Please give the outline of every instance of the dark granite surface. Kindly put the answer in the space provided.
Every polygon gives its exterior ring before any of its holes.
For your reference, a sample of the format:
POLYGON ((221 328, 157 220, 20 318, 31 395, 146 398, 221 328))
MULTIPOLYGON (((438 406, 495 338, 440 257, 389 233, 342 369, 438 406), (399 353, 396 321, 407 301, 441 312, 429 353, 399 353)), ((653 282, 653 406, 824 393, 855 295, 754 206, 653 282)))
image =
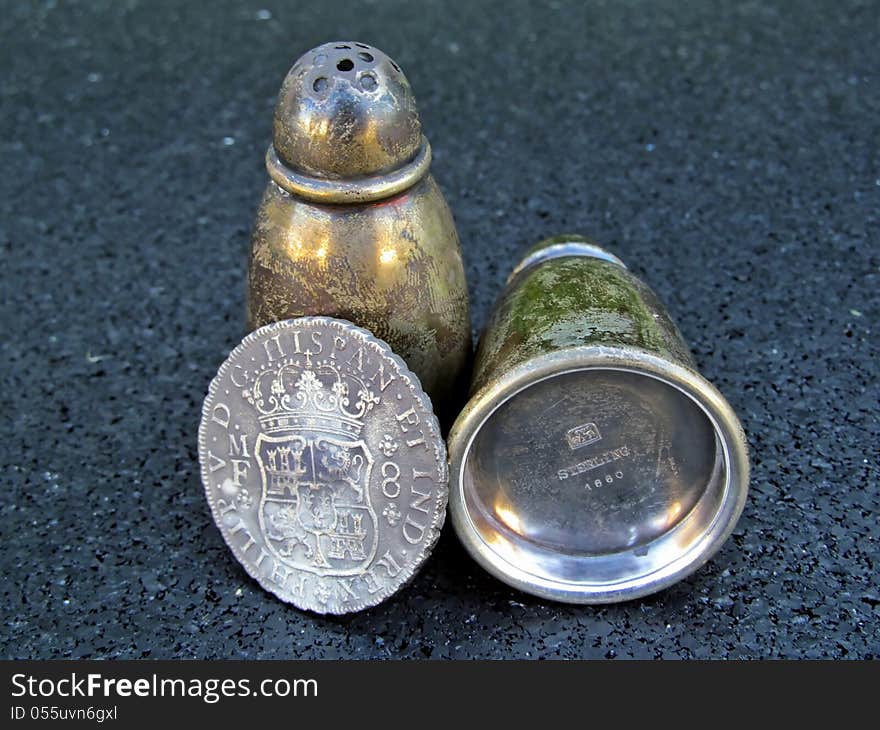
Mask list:
POLYGON ((701 3, 661 2, 313 2, 8 2, 0 8, 0 224, 2 319, 0 470, 2 477, 2 657, 414 657, 868 657, 880 654, 880 589, 877 578, 880 306, 880 4, 873 2, 701 3), (317 619, 275 601, 240 570, 210 519, 198 475, 195 441, 201 401, 215 369, 242 334, 244 269, 250 224, 266 178, 262 164, 277 87, 296 56, 319 41, 361 38, 387 51, 402 65, 415 89, 435 156, 434 171, 456 215, 468 268, 475 327, 480 327, 517 253, 543 236, 578 229, 613 249, 655 288, 691 342, 701 369, 730 398, 750 438, 754 470, 750 500, 734 536, 709 565, 687 580, 647 600, 600 608, 557 606, 508 589, 471 562, 448 529, 416 583, 379 608, 347 619, 317 619))

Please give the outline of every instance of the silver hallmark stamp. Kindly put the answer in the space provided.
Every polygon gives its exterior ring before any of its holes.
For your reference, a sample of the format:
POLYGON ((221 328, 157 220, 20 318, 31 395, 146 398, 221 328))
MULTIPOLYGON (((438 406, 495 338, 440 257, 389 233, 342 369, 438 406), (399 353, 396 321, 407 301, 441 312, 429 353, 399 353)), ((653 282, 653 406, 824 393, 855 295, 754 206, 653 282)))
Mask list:
POLYGON ((566 440, 570 449, 575 450, 597 442, 602 438, 595 423, 590 422, 574 427, 566 432, 566 440))
POLYGON ((202 478, 214 519, 238 561, 264 588, 297 607, 321 613, 343 614, 376 605, 410 581, 433 548, 444 520, 447 497, 446 451, 431 405, 418 380, 384 342, 348 322, 322 317, 307 317, 270 324, 247 336, 219 369, 204 404, 199 433, 199 451, 202 478))

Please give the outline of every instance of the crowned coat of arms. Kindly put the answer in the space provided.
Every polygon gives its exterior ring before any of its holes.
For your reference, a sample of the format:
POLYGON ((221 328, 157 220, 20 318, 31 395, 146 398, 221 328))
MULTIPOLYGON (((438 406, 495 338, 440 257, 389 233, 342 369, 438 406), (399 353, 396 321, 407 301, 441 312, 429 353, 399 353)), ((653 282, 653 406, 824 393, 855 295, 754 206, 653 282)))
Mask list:
POLYGON ((294 568, 325 576, 358 575, 374 559, 378 543, 377 517, 370 500, 369 482, 373 459, 365 443, 360 437, 364 416, 379 400, 364 382, 351 375, 342 376, 331 362, 303 369, 288 364, 263 372, 251 385, 246 396, 258 413, 261 430, 257 437, 254 448, 262 484, 259 512, 259 522, 269 549, 279 561, 294 568))

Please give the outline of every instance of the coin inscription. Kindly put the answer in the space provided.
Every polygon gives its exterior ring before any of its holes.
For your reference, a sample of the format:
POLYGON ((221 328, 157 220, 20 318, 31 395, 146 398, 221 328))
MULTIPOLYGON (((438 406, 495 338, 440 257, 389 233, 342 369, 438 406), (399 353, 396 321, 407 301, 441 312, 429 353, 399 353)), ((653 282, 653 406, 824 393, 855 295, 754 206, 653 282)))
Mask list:
POLYGON ((202 478, 213 516, 228 545, 250 575, 280 599, 314 612, 341 614, 376 605, 407 583, 433 548, 444 520, 447 497, 446 453, 437 421, 416 377, 385 343, 346 321, 320 317, 306 317, 268 325, 247 336, 222 365, 205 400, 198 437, 202 478))

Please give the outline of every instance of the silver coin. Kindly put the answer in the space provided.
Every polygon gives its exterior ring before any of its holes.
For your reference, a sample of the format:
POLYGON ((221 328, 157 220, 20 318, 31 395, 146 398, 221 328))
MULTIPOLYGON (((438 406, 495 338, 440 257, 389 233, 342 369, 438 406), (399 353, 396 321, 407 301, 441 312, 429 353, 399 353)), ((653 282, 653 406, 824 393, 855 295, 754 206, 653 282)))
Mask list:
POLYGON ((239 562, 264 588, 297 607, 321 613, 341 614, 361 610, 382 602, 410 580, 433 548, 444 520, 447 497, 446 450, 431 405, 418 380, 385 343, 350 322, 322 317, 305 317, 267 325, 247 336, 222 365, 205 400, 198 437, 202 479, 215 521, 239 562))

